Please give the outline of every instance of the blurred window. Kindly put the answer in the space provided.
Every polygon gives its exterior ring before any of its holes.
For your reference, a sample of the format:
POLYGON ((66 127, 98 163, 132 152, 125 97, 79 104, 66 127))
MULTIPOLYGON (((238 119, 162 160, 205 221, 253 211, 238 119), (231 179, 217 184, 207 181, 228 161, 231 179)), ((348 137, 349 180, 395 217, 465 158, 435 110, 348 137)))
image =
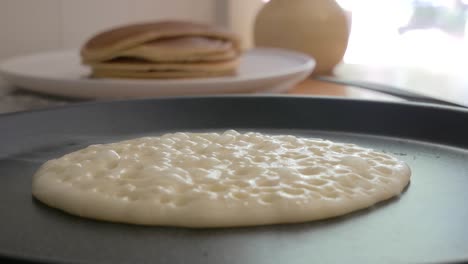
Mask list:
POLYGON ((352 18, 350 39, 348 49, 344 59, 344 63, 384 66, 396 66, 415 67, 429 70, 433 72, 448 73, 468 73, 468 0, 359 0, 338 0, 337 2, 346 10, 350 12, 352 18))

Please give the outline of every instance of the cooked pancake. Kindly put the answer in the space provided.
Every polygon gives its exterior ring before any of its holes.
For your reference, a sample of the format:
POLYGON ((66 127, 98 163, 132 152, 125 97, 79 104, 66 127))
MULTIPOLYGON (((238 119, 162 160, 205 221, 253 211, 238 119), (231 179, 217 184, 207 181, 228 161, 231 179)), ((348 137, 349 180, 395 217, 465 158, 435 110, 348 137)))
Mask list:
POLYGON ((157 63, 151 62, 135 59, 118 59, 107 62, 99 62, 91 64, 90 65, 93 69, 98 70, 116 70, 120 71, 124 70, 129 71, 182 71, 187 72, 191 71, 195 72, 204 71, 221 72, 229 70, 230 71, 234 71, 237 67, 240 62, 236 59, 224 61, 219 61, 191 63, 157 63))
POLYGON ((206 78, 210 77, 233 76, 236 74, 236 71, 229 70, 225 71, 148 71, 114 70, 107 70, 93 69, 91 77, 98 78, 119 78, 142 79, 171 79, 194 78, 206 78))
MULTIPOLYGON (((174 21, 165 21, 161 22, 146 23, 129 25, 109 30, 96 35, 87 42, 81 50, 81 54, 84 62, 104 61, 121 56, 121 54, 140 46, 150 43, 156 43, 161 40, 167 41, 167 39, 185 37, 193 37, 204 38, 210 40, 218 40, 231 43, 233 51, 240 52, 240 46, 239 41, 235 35, 227 31, 211 26, 192 22, 174 21)), ((197 48, 194 50, 200 49, 200 42, 194 44, 197 48)), ((187 51, 186 43, 184 43, 182 50, 187 51)), ((205 43, 210 49, 214 45, 205 43)), ((152 57, 155 52, 150 52, 152 57)), ((137 55, 141 57, 141 52, 137 55)))
POLYGON ((238 57, 238 53, 234 48, 231 42, 223 41, 223 40, 198 37, 176 37, 174 38, 162 39, 150 42, 122 51, 113 58, 124 57, 144 59, 145 60, 155 62, 170 62, 221 61, 235 59, 238 57))

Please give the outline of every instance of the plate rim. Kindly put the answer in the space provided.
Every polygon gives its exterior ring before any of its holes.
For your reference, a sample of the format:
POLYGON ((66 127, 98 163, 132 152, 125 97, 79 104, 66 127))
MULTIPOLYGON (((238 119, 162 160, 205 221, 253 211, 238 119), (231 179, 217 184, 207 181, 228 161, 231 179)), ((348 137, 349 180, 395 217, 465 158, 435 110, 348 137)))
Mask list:
POLYGON ((27 54, 25 55, 15 56, 0 62, 0 76, 3 76, 8 83, 11 77, 16 78, 24 78, 45 80, 49 81, 66 82, 82 82, 88 84, 98 84, 103 80, 108 84, 126 84, 138 82, 142 85, 155 84, 156 81, 158 85, 190 84, 199 85, 210 83, 216 83, 220 85, 234 82, 257 81, 288 76, 301 73, 312 72, 316 65, 316 60, 307 54, 291 50, 278 48, 264 47, 257 47, 246 51, 245 53, 263 53, 268 52, 290 58, 292 57, 302 59, 304 62, 297 66, 279 72, 275 74, 267 74, 251 77, 247 77, 231 79, 224 77, 196 78, 184 79, 139 79, 123 78, 119 79, 111 78, 104 78, 100 80, 92 79, 72 79, 61 77, 46 77, 39 75, 33 75, 19 72, 15 69, 11 69, 12 65, 18 64, 22 60, 30 59, 35 57, 54 56, 68 56, 75 55, 79 56, 79 51, 76 49, 66 49, 27 54))

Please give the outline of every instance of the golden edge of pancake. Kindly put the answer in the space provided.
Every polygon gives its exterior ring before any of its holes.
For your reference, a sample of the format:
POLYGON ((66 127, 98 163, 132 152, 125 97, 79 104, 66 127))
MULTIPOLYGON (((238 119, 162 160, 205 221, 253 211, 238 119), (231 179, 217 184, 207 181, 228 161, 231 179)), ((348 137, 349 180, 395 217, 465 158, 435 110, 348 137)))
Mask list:
POLYGON ((136 47, 142 44, 160 39, 168 38, 194 36, 210 38, 228 41, 233 43, 233 48, 237 53, 241 53, 239 39, 233 34, 217 28, 201 24, 185 22, 163 21, 162 22, 137 24, 120 27, 103 32, 96 35, 86 42, 81 51, 81 56, 84 63, 109 60, 115 57, 117 53, 132 48, 136 47), (111 38, 116 31, 121 31, 120 36, 110 43, 106 43, 106 38, 111 38), (149 29, 143 30, 136 30, 139 27, 143 28, 146 27, 149 29), (104 43, 99 44, 99 40, 104 43), (136 32, 132 32, 133 28, 136 32), (155 27, 152 30, 151 26, 155 27))

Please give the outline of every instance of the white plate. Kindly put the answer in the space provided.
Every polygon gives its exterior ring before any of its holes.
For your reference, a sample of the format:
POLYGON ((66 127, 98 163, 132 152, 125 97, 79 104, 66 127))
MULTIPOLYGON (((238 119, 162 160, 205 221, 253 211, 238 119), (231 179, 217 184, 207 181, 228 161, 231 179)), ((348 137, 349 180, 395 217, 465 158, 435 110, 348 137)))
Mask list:
POLYGON ((300 53, 278 49, 257 48, 244 53, 237 76, 197 79, 147 80, 135 79, 96 79, 88 78, 89 72, 88 68, 80 64, 80 58, 77 51, 64 51, 45 53, 14 58, 4 62, 0 66, 0 74, 10 83, 15 86, 34 91, 63 96, 86 98, 137 98, 176 95, 187 95, 206 94, 267 92, 272 93, 286 91, 305 78, 311 73, 315 65, 315 61, 308 56, 300 53))

